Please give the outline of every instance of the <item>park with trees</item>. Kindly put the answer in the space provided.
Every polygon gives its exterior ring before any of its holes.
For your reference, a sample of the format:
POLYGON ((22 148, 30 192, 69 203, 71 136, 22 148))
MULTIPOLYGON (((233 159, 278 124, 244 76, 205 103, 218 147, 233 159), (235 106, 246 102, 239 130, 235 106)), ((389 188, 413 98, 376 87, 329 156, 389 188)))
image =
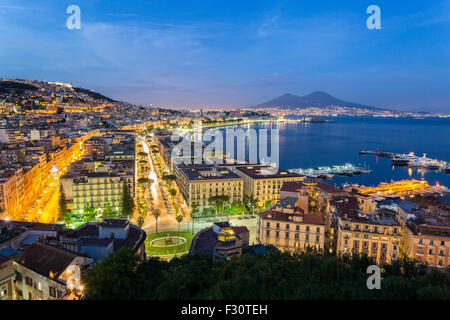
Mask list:
POLYGON ((168 300, 177 299, 182 300, 215 299, 241 300, 245 299, 264 300, 311 300, 331 299, 340 300, 344 299, 381 300, 450 299, 450 271, 430 268, 406 257, 381 266, 381 290, 369 290, 367 286, 367 268, 375 263, 370 257, 363 255, 352 255, 334 256, 311 250, 297 252, 293 254, 271 249, 264 255, 253 255, 247 254, 222 261, 213 261, 210 256, 194 255, 186 255, 174 258, 169 261, 152 258, 142 261, 129 249, 122 249, 107 258, 87 272, 84 281, 86 289, 87 299, 133 299, 168 300))

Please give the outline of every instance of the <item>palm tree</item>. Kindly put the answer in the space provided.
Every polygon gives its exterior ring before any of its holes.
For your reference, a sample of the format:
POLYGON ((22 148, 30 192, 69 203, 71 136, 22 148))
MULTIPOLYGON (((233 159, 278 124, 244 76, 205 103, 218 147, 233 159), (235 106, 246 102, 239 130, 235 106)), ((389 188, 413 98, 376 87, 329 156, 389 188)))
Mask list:
POLYGON ((192 234, 194 234, 194 228, 195 214, 197 210, 199 205, 197 204, 199 203, 194 203, 191 205, 192 211, 191 209, 192 215, 192 234))
POLYGON ((160 216, 161 212, 159 209, 157 209, 154 211, 154 215, 156 223, 155 225, 156 227, 156 235, 158 232, 158 220, 160 216))
POLYGON ((251 208, 252 214, 254 214, 254 210, 256 206, 257 202, 253 195, 252 195, 246 199, 247 201, 247 206, 250 210, 251 208))
POLYGON ((136 219, 138 220, 136 221, 138 226, 141 227, 142 227, 145 221, 144 217, 142 215, 138 215, 140 216, 136 219))
POLYGON ((178 214, 176 218, 176 220, 178 223, 178 230, 177 239, 179 239, 180 225, 183 220, 183 216, 180 214, 178 214))
POLYGON ((208 199, 209 202, 215 205, 216 209, 216 216, 219 212, 219 208, 221 208, 221 213, 223 213, 223 209, 226 203, 227 203, 230 201, 230 197, 226 195, 215 195, 217 196, 213 196, 208 199))

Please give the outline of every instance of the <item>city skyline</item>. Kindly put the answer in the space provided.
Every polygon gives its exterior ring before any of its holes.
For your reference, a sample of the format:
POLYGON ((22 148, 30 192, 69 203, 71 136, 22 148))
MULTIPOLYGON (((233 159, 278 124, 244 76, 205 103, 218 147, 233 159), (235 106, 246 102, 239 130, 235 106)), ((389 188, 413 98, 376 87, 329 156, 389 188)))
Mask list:
POLYGON ((449 110, 448 96, 449 44, 448 29, 450 25, 448 1, 435 1, 428 3, 393 4, 386 1, 377 1, 381 11, 381 30, 369 30, 366 26, 368 2, 334 3, 330 1, 319 6, 312 3, 285 1, 277 4, 267 1, 255 3, 219 2, 204 3, 196 1, 169 3, 159 1, 125 4, 115 1, 78 2, 63 1, 56 4, 49 1, 3 1, 0 7, 0 31, 0 41, 6 44, 0 54, 2 77, 72 82, 77 87, 90 88, 115 99, 143 105, 151 104, 184 107, 238 107, 255 105, 287 93, 305 95, 315 91, 325 91, 339 98, 377 107, 409 111, 442 112, 449 110), (66 9, 71 3, 81 7, 81 30, 68 30, 65 25, 68 16, 66 9))

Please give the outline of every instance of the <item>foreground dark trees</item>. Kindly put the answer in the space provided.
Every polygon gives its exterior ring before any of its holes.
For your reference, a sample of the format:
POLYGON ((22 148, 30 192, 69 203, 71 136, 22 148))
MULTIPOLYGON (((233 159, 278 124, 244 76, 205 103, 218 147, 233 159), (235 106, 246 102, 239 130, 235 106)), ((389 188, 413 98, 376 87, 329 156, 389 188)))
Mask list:
POLYGON ((429 270, 423 266, 419 266, 407 258, 382 267, 381 290, 367 290, 366 281, 369 276, 366 272, 368 266, 374 264, 369 257, 342 257, 328 256, 315 252, 301 253, 293 255, 272 250, 265 256, 244 255, 239 258, 215 263, 207 256, 184 256, 168 262, 152 259, 142 262, 128 249, 122 249, 101 262, 88 272, 85 281, 88 299, 265 299, 269 300, 286 299, 450 299, 450 275, 448 271, 429 270))

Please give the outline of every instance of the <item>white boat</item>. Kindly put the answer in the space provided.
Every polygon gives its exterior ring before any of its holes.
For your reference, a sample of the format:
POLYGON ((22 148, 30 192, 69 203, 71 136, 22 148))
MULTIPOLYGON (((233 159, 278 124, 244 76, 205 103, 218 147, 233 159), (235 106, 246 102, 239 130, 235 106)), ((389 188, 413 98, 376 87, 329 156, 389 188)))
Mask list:
POLYGON ((415 156, 414 152, 410 152, 409 154, 396 154, 392 159, 393 164, 396 165, 406 165, 413 161, 417 159, 417 156, 415 156))

